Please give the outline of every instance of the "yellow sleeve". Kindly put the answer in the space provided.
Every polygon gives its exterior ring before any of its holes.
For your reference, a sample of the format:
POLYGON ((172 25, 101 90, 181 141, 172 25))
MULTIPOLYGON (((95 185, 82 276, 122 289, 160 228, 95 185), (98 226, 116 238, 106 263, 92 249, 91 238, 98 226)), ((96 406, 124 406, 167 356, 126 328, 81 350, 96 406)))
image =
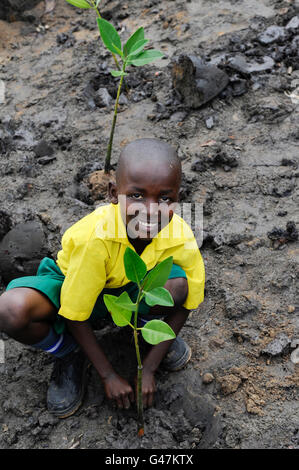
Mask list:
POLYGON ((174 255, 174 263, 180 265, 184 270, 186 274, 188 283, 188 294, 185 302, 182 306, 189 310, 195 309, 204 301, 205 272, 204 263, 196 241, 195 239, 192 241, 188 242, 184 245, 182 245, 174 255))
POLYGON ((67 270, 61 290, 61 298, 60 296, 61 307, 58 313, 63 316, 71 320, 80 321, 87 320, 91 314, 95 303, 99 294, 100 294, 106 283, 106 271, 105 267, 107 256, 107 250, 103 242, 99 239, 91 239, 83 243, 75 243, 70 239, 68 244, 71 248, 67 270))

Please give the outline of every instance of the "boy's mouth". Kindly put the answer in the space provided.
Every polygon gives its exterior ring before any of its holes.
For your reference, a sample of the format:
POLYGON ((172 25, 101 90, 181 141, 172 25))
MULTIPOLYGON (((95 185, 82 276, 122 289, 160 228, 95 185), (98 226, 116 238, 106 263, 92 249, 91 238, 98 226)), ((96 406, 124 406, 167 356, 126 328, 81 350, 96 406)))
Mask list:
POLYGON ((159 225, 158 222, 150 222, 139 219, 137 219, 137 221, 139 224, 139 226, 141 229, 152 230, 156 228, 158 228, 159 225))
POLYGON ((152 220, 144 218, 134 217, 127 226, 131 235, 135 238, 153 238, 160 231, 161 227, 161 223, 155 216, 152 220))

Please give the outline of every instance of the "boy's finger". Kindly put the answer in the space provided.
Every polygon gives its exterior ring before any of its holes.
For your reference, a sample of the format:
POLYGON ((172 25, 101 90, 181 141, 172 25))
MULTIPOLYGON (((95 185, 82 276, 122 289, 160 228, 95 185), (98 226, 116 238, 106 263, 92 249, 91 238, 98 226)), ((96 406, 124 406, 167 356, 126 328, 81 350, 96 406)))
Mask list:
POLYGON ((124 396, 123 399, 123 406, 125 409, 129 409, 130 407, 130 401, 128 396, 124 396))
POLYGON ((135 400, 133 389, 129 394, 129 398, 131 403, 133 403, 135 400))
POLYGON ((123 409, 124 405, 123 407, 123 402, 121 398, 117 397, 119 398, 116 398, 116 402, 119 409, 123 409))

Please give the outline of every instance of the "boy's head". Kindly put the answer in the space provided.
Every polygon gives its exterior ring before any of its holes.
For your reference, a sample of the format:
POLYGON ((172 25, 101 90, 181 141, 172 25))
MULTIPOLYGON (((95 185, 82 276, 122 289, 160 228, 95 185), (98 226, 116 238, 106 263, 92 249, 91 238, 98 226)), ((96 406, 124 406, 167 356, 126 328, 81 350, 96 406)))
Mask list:
POLYGON ((123 220, 127 228, 128 236, 134 238, 152 239, 171 220, 175 204, 178 200, 182 172, 181 163, 174 149, 168 144, 157 139, 146 138, 133 141, 124 148, 121 152, 116 171, 116 184, 110 184, 110 195, 113 203, 119 202, 121 207, 123 220))

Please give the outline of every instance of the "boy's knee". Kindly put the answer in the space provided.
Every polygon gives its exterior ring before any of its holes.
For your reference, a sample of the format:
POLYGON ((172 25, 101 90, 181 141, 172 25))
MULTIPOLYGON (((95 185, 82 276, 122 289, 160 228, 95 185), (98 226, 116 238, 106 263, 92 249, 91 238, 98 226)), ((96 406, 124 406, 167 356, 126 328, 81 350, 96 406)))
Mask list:
POLYGON ((8 334, 15 331, 19 331, 25 328, 28 324, 30 320, 30 314, 27 303, 24 297, 19 295, 8 295, 5 293, 0 296, 0 330, 8 334))
POLYGON ((165 287, 171 294, 173 298, 174 302, 176 306, 182 306, 184 303, 187 297, 188 293, 188 283, 187 279, 183 278, 172 278, 174 279, 169 279, 166 284, 165 287))

